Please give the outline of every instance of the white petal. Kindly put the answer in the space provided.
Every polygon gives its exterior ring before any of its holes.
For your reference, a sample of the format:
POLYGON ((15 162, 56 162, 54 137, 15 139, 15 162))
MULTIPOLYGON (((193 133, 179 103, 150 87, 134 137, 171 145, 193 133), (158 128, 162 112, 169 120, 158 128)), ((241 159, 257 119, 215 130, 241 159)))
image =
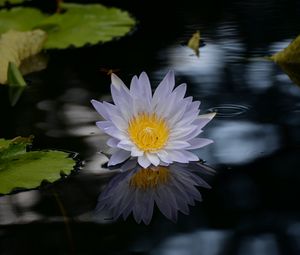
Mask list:
POLYGON ((111 81, 112 85, 113 85, 118 89, 122 88, 128 91, 129 93, 129 91, 125 84, 124 83, 116 74, 112 73, 111 76, 111 81))
POLYGON ((105 132, 105 130, 109 128, 114 127, 114 124, 110 121, 100 121, 96 122, 97 127, 99 128, 105 132))
POLYGON ((154 166, 158 166, 160 162, 160 160, 157 155, 156 155, 152 153, 145 153, 148 159, 154 166))
POLYGON ((169 150, 167 151, 168 155, 168 158, 174 162, 187 163, 190 161, 186 158, 184 156, 179 150, 169 150))
POLYGON ((130 93, 133 98, 137 98, 139 97, 139 93, 140 89, 139 86, 138 77, 136 75, 132 78, 130 86, 130 93))
POLYGON ((120 113, 117 107, 113 104, 107 102, 103 102, 103 105, 106 111, 109 116, 109 121, 111 118, 111 116, 116 115, 120 115, 120 113))
POLYGON ((163 100, 170 94, 173 89, 175 85, 175 81, 174 72, 170 70, 158 86, 155 91, 153 97, 152 101, 152 105, 153 107, 159 103, 163 98, 163 100))
POLYGON ((200 104, 200 101, 193 101, 190 105, 189 110, 188 108, 189 112, 191 110, 198 110, 200 106, 201 102, 200 104))
POLYGON ((131 82, 130 90, 130 94, 132 98, 132 102, 133 110, 132 108, 133 115, 136 115, 141 112, 147 112, 151 111, 151 102, 152 94, 150 82, 145 72, 143 72, 138 79, 137 76, 134 76, 131 82))
POLYGON ((187 148, 189 150, 201 148, 209 144, 213 143, 213 140, 202 138, 195 138, 193 139, 188 141, 191 145, 191 146, 187 148))
POLYGON ((136 157, 138 157, 144 155, 144 152, 140 150, 135 146, 134 145, 131 149, 131 156, 136 157))
POLYGON ((169 157, 172 161, 177 162, 184 163, 188 163, 190 161, 198 161, 199 159, 196 155, 190 152, 183 150, 168 150, 169 157))
POLYGON ((196 129, 197 131, 197 126, 195 125, 190 125, 186 127, 184 127, 174 128, 171 132, 169 138, 169 139, 176 140, 180 140, 178 139, 185 140, 187 139, 182 139, 182 137, 185 137, 190 134, 195 132, 196 129))
POLYGON ((184 119, 187 118, 186 109, 188 105, 188 102, 184 100, 179 100, 178 102, 177 100, 177 105, 175 106, 170 114, 171 118, 170 117, 168 121, 170 125, 171 126, 178 126, 178 122, 179 124, 183 118, 184 119))
POLYGON ((197 128, 197 129, 190 133, 185 136, 181 137, 180 139, 188 141, 194 138, 195 138, 204 131, 200 128, 197 128))
POLYGON ((199 109, 201 102, 199 101, 194 101, 192 102, 191 102, 187 108, 187 111, 195 110, 199 110, 199 109))
POLYGON ((194 120, 196 120, 199 113, 199 110, 195 110, 197 111, 191 110, 193 111, 185 112, 184 113, 181 119, 176 122, 178 123, 174 123, 176 128, 177 128, 188 125, 192 124, 194 120))
POLYGON ((188 161, 199 161, 199 157, 195 154, 191 152, 184 150, 179 151, 182 153, 184 157, 188 159, 188 161))
POLYGON ((146 73, 144 72, 142 72, 139 78, 139 81, 140 89, 143 94, 141 95, 142 97, 147 103, 150 107, 150 103, 152 98, 152 94, 151 85, 148 77, 146 73))
POLYGON ((146 168, 150 166, 151 164, 151 163, 147 158, 146 156, 140 156, 139 158, 138 156, 138 161, 139 165, 143 167, 144 168, 146 168))
POLYGON ((207 123, 211 121, 216 114, 217 113, 208 113, 210 114, 199 115, 198 118, 198 125, 202 125, 201 126, 202 129, 207 123))
POLYGON ((172 163, 172 161, 169 157, 169 154, 164 150, 161 150, 157 152, 158 157, 162 160, 160 161, 166 162, 164 163, 168 164, 172 163))
POLYGON ((93 105, 96 110, 104 119, 109 120, 110 120, 109 114, 108 114, 104 105, 102 105, 104 104, 98 101, 93 99, 94 100, 91 100, 92 105, 93 105))
POLYGON ((123 140, 119 142, 117 146, 119 148, 129 151, 131 151, 133 146, 134 146, 132 142, 129 140, 123 140))
POLYGON ((114 102, 117 107, 117 109, 121 114, 124 119, 128 121, 130 119, 132 111, 132 100, 131 95, 122 88, 119 89, 119 90, 114 86, 112 84, 111 88, 111 92, 112 96, 114 102))
MULTIPOLYGON (((111 136, 120 140, 122 140, 126 139, 126 137, 123 132, 122 132, 117 128, 114 126, 109 127, 105 128, 104 132, 111 136)), ((97 125, 98 127, 98 122, 96 123, 97 125)))
POLYGON ((188 142, 184 141, 180 141, 176 140, 178 141, 174 140, 176 141, 169 141, 165 147, 165 149, 181 149, 190 147, 192 145, 188 142))
POLYGON ((148 112, 150 110, 150 106, 148 106, 142 98, 142 97, 138 98, 133 99, 132 103, 133 105, 133 115, 135 115, 135 116, 142 112, 148 112))
POLYGON ((181 84, 174 89, 173 93, 175 93, 178 100, 181 99, 183 99, 186 92, 187 87, 186 83, 182 83, 184 84, 181 84))
POLYGON ((120 163, 124 161, 130 157, 130 152, 123 150, 119 150, 115 152, 111 157, 108 163, 108 166, 112 166, 120 163))
POLYGON ((109 138, 106 144, 109 146, 114 148, 118 146, 116 145, 121 141, 115 138, 109 138))
POLYGON ((159 101, 156 107, 156 111, 158 116, 166 117, 170 116, 171 111, 172 111, 177 104, 178 103, 177 100, 176 96, 175 96, 171 94, 165 97, 161 97, 160 102, 159 101))
POLYGON ((132 111, 132 98, 130 94, 129 90, 121 80, 121 79, 114 74, 112 74, 111 79, 112 79, 111 90, 112 97, 114 102, 116 106, 118 106, 119 111, 121 112, 124 119, 128 121, 130 119, 132 111))
POLYGON ((112 115, 111 117, 111 121, 113 122, 116 127, 122 131, 127 130, 128 126, 128 122, 125 121, 121 116, 117 115, 112 115))

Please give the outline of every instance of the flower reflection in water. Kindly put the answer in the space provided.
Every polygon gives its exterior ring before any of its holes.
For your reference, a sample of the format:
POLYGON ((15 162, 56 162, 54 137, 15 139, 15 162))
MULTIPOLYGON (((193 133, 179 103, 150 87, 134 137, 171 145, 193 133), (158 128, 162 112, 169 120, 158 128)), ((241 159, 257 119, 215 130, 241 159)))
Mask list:
POLYGON ((137 165, 130 170, 119 173, 113 177, 99 197, 96 212, 99 213, 104 210, 110 211, 113 221, 122 216, 125 221, 132 211, 134 219, 138 224, 143 221, 146 225, 150 223, 153 213, 155 203, 164 216, 175 222, 179 211, 185 214, 189 214, 189 205, 194 206, 196 201, 201 201, 202 197, 197 187, 211 188, 198 174, 213 174, 214 170, 200 162, 187 164, 175 163, 168 166, 160 166, 156 167, 152 166, 145 169, 137 165))

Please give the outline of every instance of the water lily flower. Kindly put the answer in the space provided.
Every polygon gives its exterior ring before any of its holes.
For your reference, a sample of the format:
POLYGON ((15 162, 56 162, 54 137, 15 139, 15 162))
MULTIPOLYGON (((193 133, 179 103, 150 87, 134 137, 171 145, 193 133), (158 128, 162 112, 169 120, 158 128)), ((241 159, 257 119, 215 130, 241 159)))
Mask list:
POLYGON ((191 163, 195 166, 190 166, 191 164, 174 163, 168 166, 153 166, 146 168, 142 168, 138 166, 131 170, 119 173, 113 177, 99 197, 96 210, 96 215, 103 211, 108 211, 111 215, 113 220, 118 219, 121 215, 125 221, 131 213, 137 223, 143 222, 148 225, 152 218, 155 203, 165 217, 175 222, 179 211, 185 214, 189 214, 189 205, 194 206, 196 201, 201 201, 202 197, 196 186, 211 188, 198 174, 214 174, 213 170, 207 166, 199 163, 191 163))
POLYGON ((205 146, 213 142, 212 140, 198 137, 201 132, 203 127, 214 117, 215 113, 212 113, 199 116, 199 111, 200 101, 193 101, 193 97, 185 97, 186 89, 186 84, 181 84, 174 89, 175 83, 174 71, 170 71, 158 86, 153 95, 149 79, 144 71, 139 77, 133 76, 129 90, 121 79, 114 74, 111 75, 111 92, 114 104, 92 100, 91 102, 96 110, 105 120, 96 122, 96 125, 107 134, 111 136, 107 143, 114 151, 108 163, 111 166, 121 163, 131 157, 137 158, 138 164, 144 168, 148 168, 151 164, 155 166, 170 164, 174 162, 186 163, 199 160, 198 156, 191 151, 205 146))

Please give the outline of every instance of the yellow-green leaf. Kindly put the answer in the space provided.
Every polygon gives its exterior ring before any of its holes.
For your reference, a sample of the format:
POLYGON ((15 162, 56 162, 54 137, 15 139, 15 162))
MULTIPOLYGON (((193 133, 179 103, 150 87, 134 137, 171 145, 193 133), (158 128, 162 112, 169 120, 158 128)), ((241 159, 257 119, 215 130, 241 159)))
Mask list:
POLYGON ((1 35, 0 42, 0 83, 4 85, 7 81, 7 73, 8 67, 10 62, 15 64, 18 68, 20 65, 22 60, 23 60, 40 52, 47 38, 46 32, 38 29, 36 30, 26 32, 22 32, 11 30, 1 35))
POLYGON ((274 61, 274 62, 283 63, 300 63, 300 35, 290 43, 286 48, 279 52, 271 56, 270 59, 274 61))
POLYGON ((193 50, 194 50, 195 54, 199 57, 200 53, 199 49, 200 45, 200 33, 198 30, 197 32, 193 34, 191 38, 189 40, 187 46, 193 50))

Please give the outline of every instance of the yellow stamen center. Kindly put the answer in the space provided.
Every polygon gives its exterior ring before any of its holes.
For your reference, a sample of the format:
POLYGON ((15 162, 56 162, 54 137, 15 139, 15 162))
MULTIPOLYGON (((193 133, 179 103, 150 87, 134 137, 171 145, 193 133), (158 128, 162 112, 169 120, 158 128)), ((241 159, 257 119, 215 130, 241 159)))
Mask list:
POLYGON ((141 168, 138 172, 133 175, 129 183, 130 186, 136 188, 141 189, 156 188, 158 185, 163 184, 167 182, 169 178, 169 172, 168 168, 164 167, 152 167, 154 168, 149 168, 145 169, 141 168))
POLYGON ((137 147, 141 150, 145 152, 154 152, 164 147, 168 139, 169 135, 169 129, 166 122, 163 118, 158 117, 155 113, 150 114, 148 113, 141 113, 129 120, 128 133, 131 139, 137 147))

